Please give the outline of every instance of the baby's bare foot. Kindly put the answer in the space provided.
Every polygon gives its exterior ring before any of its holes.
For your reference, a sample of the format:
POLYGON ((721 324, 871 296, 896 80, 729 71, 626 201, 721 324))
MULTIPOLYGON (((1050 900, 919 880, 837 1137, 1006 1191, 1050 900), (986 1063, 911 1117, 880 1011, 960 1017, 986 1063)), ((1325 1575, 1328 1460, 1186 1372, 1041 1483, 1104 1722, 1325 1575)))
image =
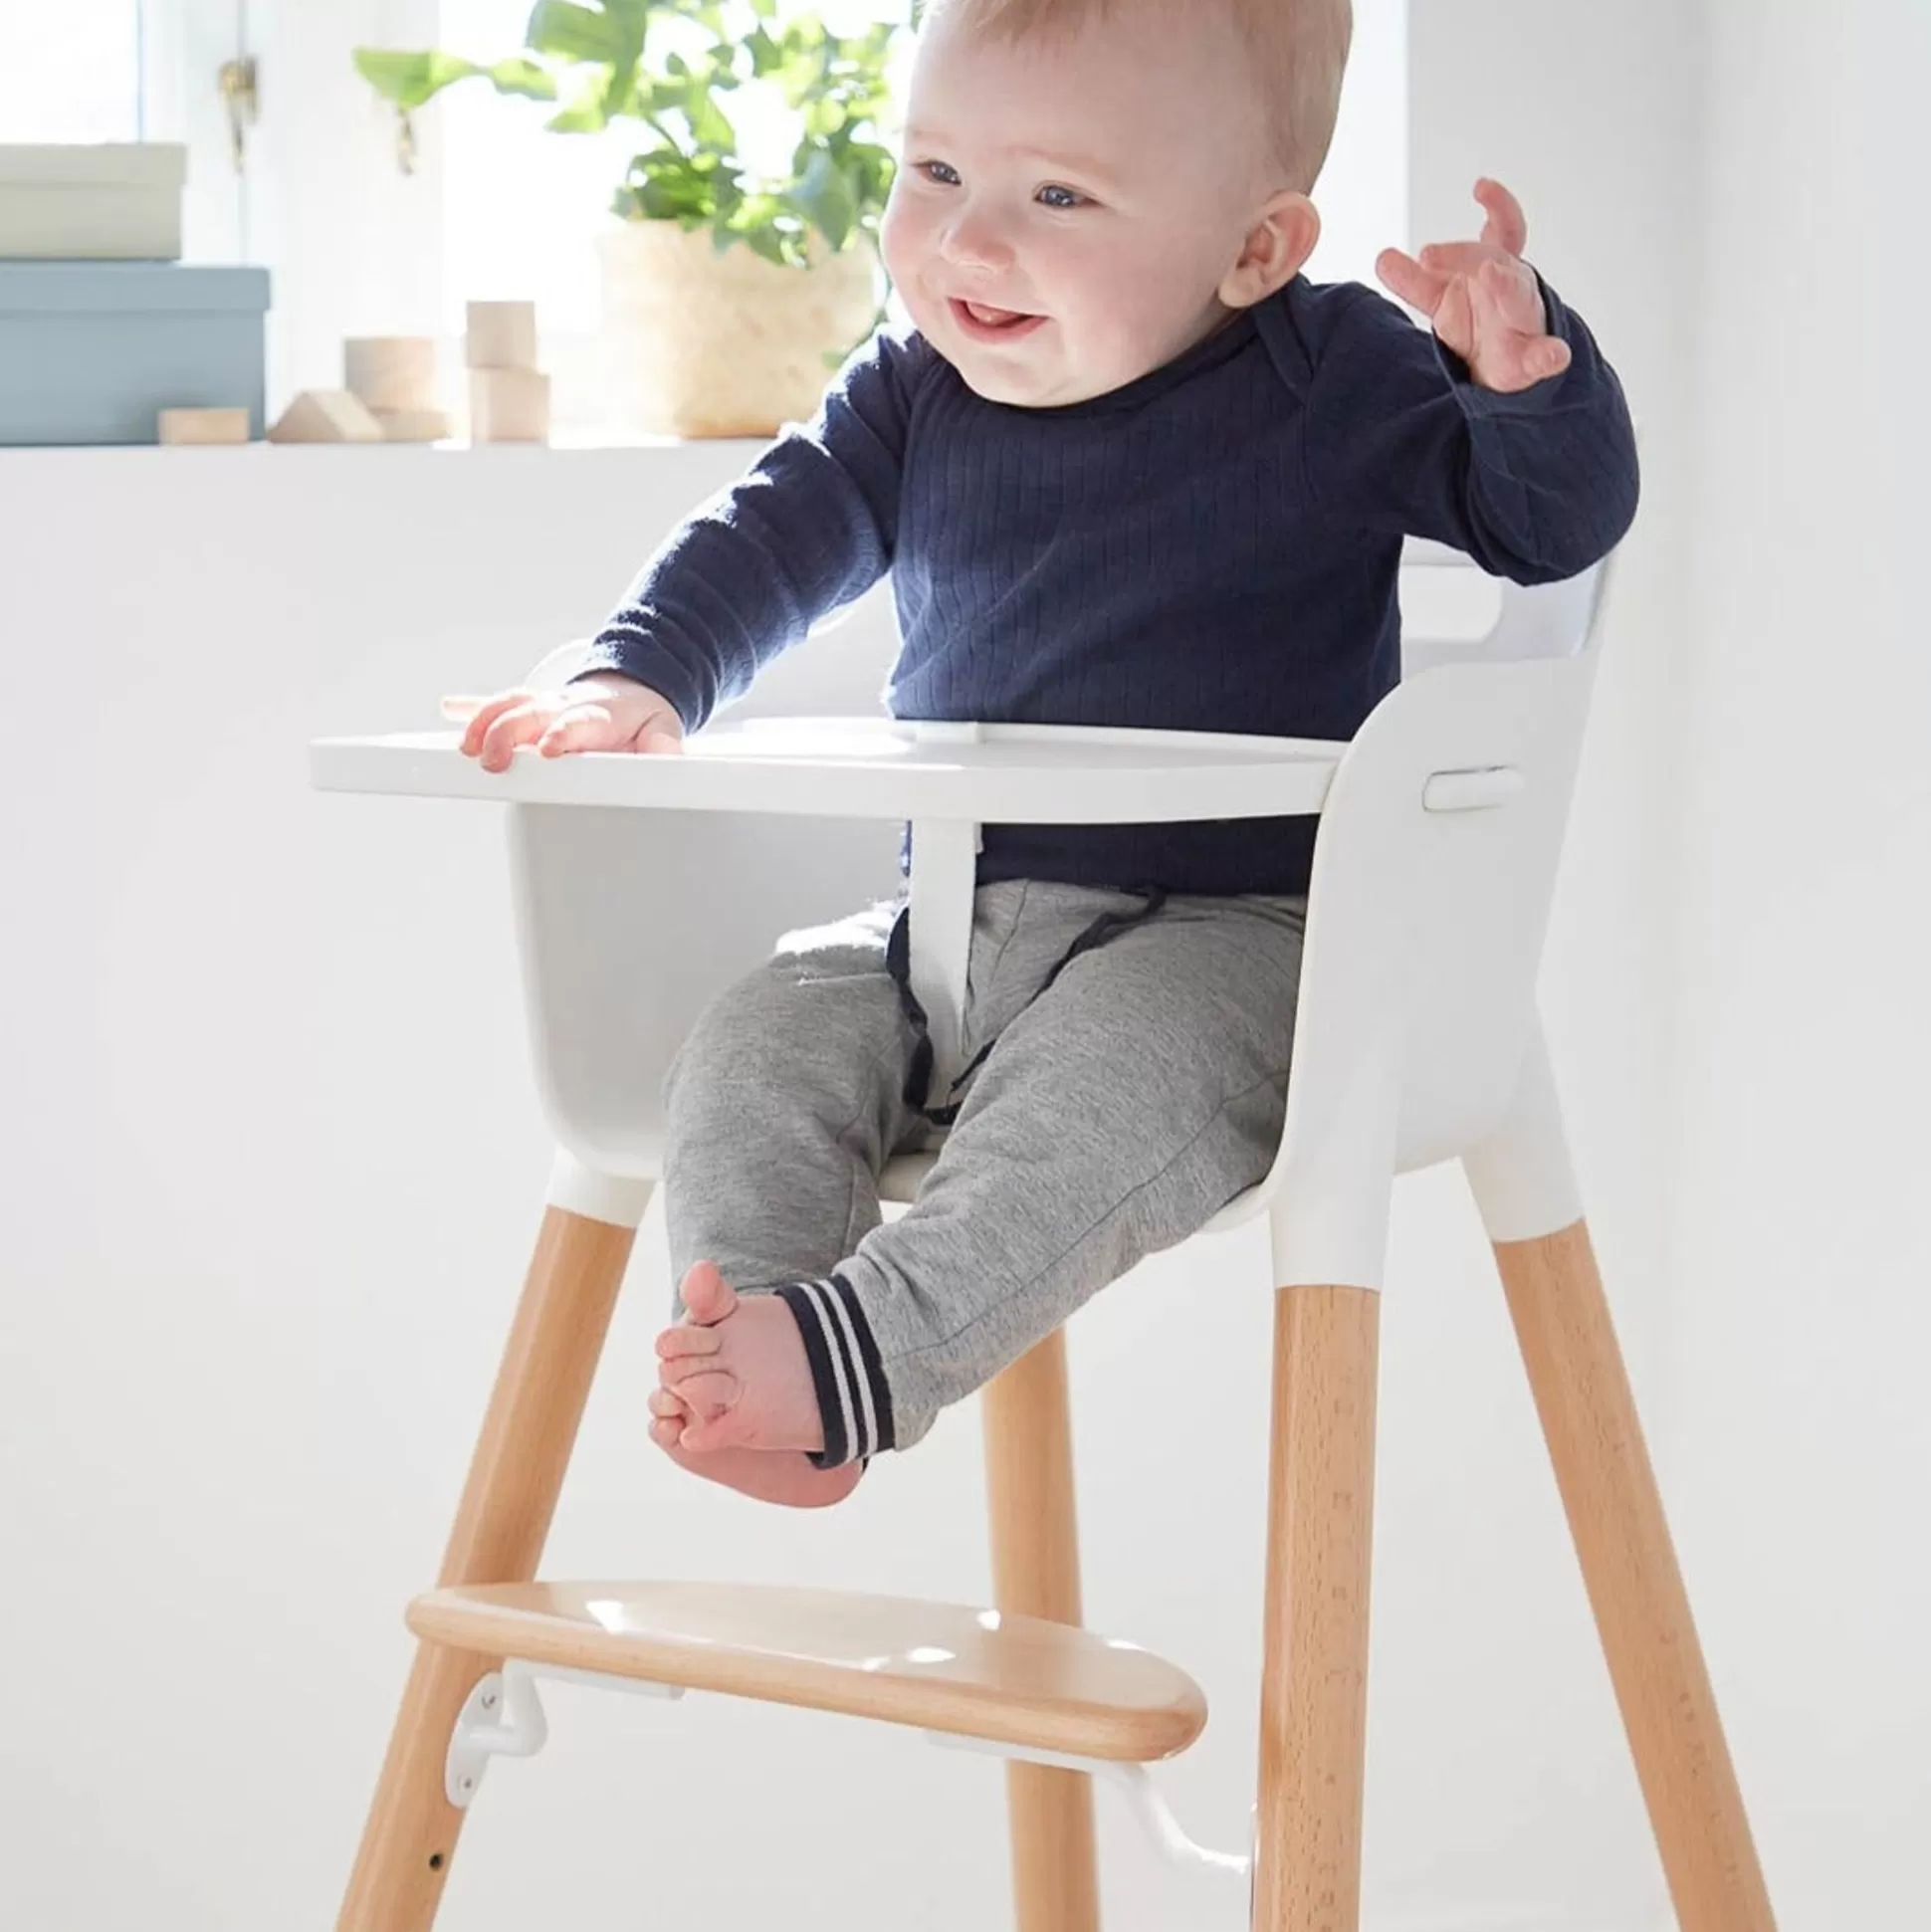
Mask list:
POLYGON ((681 1288, 687 1320, 663 1332, 657 1340, 661 1386, 678 1397, 690 1413, 675 1446, 695 1456, 733 1449, 771 1452, 822 1451, 825 1438, 809 1363, 795 1317, 778 1295, 738 1296, 713 1264, 702 1260, 691 1269, 681 1288))
POLYGON ((694 1474, 763 1501, 799 1508, 825 1507, 841 1501, 855 1489, 863 1474, 863 1465, 855 1463, 829 1470, 816 1468, 804 1453, 733 1448, 696 1453, 683 1449, 680 1439, 689 1420, 689 1411, 669 1390, 659 1389, 650 1397, 652 1439, 679 1465, 694 1474))

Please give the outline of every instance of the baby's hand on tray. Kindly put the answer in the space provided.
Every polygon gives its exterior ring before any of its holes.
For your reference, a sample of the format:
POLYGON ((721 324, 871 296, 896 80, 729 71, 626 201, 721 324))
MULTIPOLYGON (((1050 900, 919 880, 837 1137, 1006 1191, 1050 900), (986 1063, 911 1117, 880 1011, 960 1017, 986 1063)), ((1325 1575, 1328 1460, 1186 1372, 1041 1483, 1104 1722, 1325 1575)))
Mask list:
POLYGON ((679 753, 683 748, 683 725, 675 706, 651 688, 615 673, 604 673, 551 690, 520 689, 488 698, 447 698, 441 707, 446 718, 468 720, 460 750, 465 755, 478 757, 486 770, 506 771, 517 748, 534 743, 545 757, 580 751, 679 753))

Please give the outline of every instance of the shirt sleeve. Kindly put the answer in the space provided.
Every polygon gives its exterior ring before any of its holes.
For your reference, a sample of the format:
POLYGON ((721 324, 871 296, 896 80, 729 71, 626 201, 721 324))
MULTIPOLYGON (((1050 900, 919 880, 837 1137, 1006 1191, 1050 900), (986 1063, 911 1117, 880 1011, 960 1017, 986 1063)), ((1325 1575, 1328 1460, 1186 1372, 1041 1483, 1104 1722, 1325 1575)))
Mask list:
POLYGON ((1632 522, 1639 489, 1633 428, 1619 381, 1582 320, 1538 277, 1551 330, 1572 349, 1569 368, 1516 393, 1501 393, 1475 384, 1466 361, 1392 302, 1365 287, 1337 323, 1315 366, 1309 388, 1304 449, 1310 498, 1318 511, 1452 544, 1491 572, 1527 585, 1578 574, 1612 549, 1632 522))
POLYGON ((748 471, 675 530, 646 564, 594 641, 583 677, 612 669, 652 687, 676 707, 687 731, 696 732, 725 704, 747 692, 761 669, 803 638, 816 620, 860 595, 892 566, 907 428, 923 341, 880 332, 853 356, 830 387, 813 422, 788 429, 748 471))

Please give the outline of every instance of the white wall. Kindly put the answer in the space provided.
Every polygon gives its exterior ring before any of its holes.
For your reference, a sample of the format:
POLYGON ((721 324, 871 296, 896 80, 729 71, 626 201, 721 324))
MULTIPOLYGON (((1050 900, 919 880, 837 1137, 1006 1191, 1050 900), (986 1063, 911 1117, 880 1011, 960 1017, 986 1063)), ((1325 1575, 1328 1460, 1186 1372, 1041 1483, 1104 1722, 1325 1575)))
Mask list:
MULTIPOLYGON (((1641 440, 1643 501, 1635 527, 1621 549, 1541 992, 1592 1228, 1642 1411, 1660 1428, 1668 1284, 1674 890, 1682 668, 1693 641, 1684 608, 1691 432, 1686 419, 1706 68, 1699 9, 1659 0, 1605 7, 1513 0, 1409 0, 1410 174, 1415 242, 1475 236, 1483 218, 1471 185, 1485 173, 1513 188, 1529 217, 1528 256, 1585 318, 1624 382, 1641 440)), ((1477 1746, 1445 1798, 1468 1832, 1459 1883, 1476 1899, 1483 1881, 1537 1903, 1543 1925, 1592 1908, 1606 1924, 1643 1928, 1668 1922, 1663 1884, 1511 1340, 1471 1250, 1464 1290, 1446 1310, 1393 1294, 1384 1324, 1441 1323, 1430 1338, 1460 1382, 1452 1428, 1472 1410, 1491 1413, 1499 1449, 1460 1500, 1496 1558, 1480 1585, 1491 1620, 1482 1648, 1461 1661, 1445 1648, 1428 1660, 1437 1671, 1464 1667, 1477 1746), (1483 1712, 1482 1695, 1499 1694, 1509 1720, 1483 1712)), ((1720 1673, 1727 1632, 1719 1620, 1708 1632, 1720 1673)))
POLYGON ((1931 289, 1924 251, 1924 76, 1931 71, 1931 14, 1915 0, 1857 0, 1840 7, 1715 0, 1708 116, 1713 156, 1693 396, 1698 449, 1690 609, 1697 652, 1678 697, 1696 752, 1683 768, 1675 1282, 1666 1452, 1702 1611, 1721 1633, 1720 1665, 1785 1932, 1914 1932, 1930 1918, 1921 1845, 1931 1807, 1931 1407, 1923 1398, 1931 1336, 1931 1242, 1921 1209, 1931 1144, 1924 1094, 1930 1089, 1931 655, 1920 555, 1931 521, 1931 403, 1916 371, 1931 289))
MULTIPOLYGON (((1549 7, 1521 0, 1431 5, 1412 5, 1416 229, 1447 227, 1473 172, 1501 173, 1529 200, 1532 257, 1583 307, 1626 380, 1644 438, 1644 509, 1625 550, 1567 869, 1568 913, 1552 937, 1546 997, 1562 1008, 1587 1190, 1699 1621, 1784 1932, 1902 1932, 1925 1923, 1920 1825, 1931 1806, 1923 1738, 1931 1710, 1931 1569, 1924 1538, 1931 1436, 1921 1395, 1931 1255, 1910 1209, 1931 1146, 1919 1098, 1931 1067, 1921 988, 1931 980, 1931 794, 1923 762, 1931 668, 1907 564, 1931 515, 1923 455, 1931 414, 1910 370, 1930 285, 1922 252, 1921 79, 1931 56, 1931 16, 1910 0, 1549 7)), ((1633 1850, 1622 1778, 1601 1842, 1633 1850)))

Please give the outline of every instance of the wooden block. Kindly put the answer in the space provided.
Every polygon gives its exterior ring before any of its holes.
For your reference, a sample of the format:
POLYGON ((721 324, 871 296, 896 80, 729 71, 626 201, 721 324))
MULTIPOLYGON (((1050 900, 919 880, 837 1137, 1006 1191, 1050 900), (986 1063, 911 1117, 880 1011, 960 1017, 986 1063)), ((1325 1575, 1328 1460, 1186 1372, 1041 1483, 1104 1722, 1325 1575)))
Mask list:
POLYGON ((471 440, 475 445, 496 442, 547 442, 549 416, 549 378, 545 373, 520 368, 471 368, 471 440))
POLYGON ((466 357, 469 367, 533 370, 537 369, 537 340, 536 308, 533 302, 471 302, 467 306, 468 331, 466 341, 466 357))
POLYGON ((166 408, 158 412, 158 441, 164 445, 224 445, 245 444, 250 441, 250 414, 246 407, 166 408))
POLYGON ((432 442, 448 439, 453 433, 447 412, 431 407, 409 409, 376 409, 372 411, 386 440, 392 442, 432 442))
POLYGON ((348 390, 306 390, 299 393, 267 433, 269 441, 280 443, 382 442, 383 429, 363 402, 348 390))
POLYGON ((434 337, 368 337, 343 340, 344 385, 375 412, 432 409, 436 402, 437 346, 434 337))

